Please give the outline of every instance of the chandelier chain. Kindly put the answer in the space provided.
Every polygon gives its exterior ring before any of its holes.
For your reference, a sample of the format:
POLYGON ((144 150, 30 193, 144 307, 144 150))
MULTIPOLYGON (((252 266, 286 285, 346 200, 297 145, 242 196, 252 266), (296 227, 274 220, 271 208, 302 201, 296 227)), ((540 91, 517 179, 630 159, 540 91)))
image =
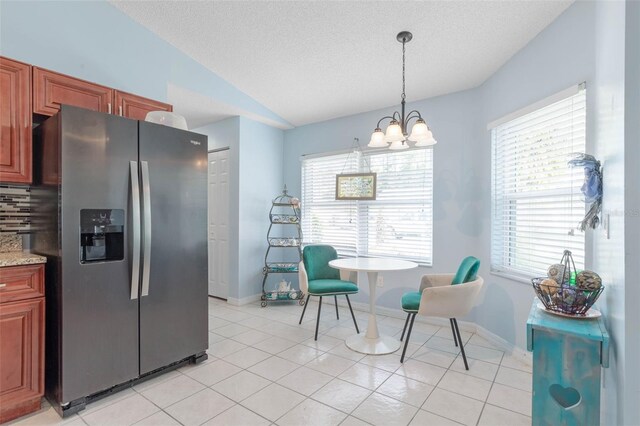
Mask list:
POLYGON ((402 47, 403 45, 402 56, 402 62, 403 66, 402 69, 402 95, 401 97, 403 101, 404 101, 406 97, 405 92, 405 42, 403 38, 402 47))

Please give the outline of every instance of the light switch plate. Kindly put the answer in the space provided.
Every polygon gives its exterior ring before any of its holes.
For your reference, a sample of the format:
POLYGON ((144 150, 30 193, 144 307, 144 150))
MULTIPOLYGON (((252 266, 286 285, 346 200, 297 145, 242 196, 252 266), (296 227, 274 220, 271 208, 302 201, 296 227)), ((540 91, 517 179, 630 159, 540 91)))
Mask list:
POLYGON ((607 213, 603 215, 603 222, 602 224, 603 228, 603 232, 606 239, 610 239, 610 215, 611 214, 607 213))

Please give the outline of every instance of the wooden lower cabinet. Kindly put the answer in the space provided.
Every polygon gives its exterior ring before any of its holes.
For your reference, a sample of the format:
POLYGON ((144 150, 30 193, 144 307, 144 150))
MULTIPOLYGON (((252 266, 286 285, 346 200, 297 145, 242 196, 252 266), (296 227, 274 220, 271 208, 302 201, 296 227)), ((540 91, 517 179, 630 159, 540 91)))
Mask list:
POLYGON ((37 297, 24 300, 0 303, 0 423, 6 422, 39 409, 44 391, 44 369, 45 297, 37 297))
POLYGON ((114 112, 121 116, 137 120, 145 120, 147 113, 153 111, 172 111, 172 105, 167 104, 157 101, 139 96, 120 91, 115 91, 115 104, 118 110, 114 112))

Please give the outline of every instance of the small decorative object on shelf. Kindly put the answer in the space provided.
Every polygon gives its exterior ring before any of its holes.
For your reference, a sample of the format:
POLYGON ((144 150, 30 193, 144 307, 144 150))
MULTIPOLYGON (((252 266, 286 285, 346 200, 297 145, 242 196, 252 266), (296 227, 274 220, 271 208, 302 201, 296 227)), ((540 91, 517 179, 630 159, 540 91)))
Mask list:
POLYGON ((601 211, 602 204, 603 190, 601 163, 594 157, 588 154, 582 153, 574 153, 572 159, 567 163, 571 167, 583 167, 584 171, 584 182, 581 188, 581 191, 585 197, 585 203, 590 203, 589 208, 584 218, 579 225, 580 230, 584 232, 587 228, 596 229, 600 221, 598 216, 601 211))
POLYGON ((297 300, 300 305, 304 305, 304 292, 292 288, 291 282, 283 279, 273 287, 273 290, 267 290, 267 281, 270 274, 297 273, 302 254, 301 248, 302 238, 300 223, 300 200, 287 194, 286 184, 282 193, 272 201, 272 206, 269 214, 270 224, 267 237, 268 247, 265 256, 265 264, 263 271, 261 306, 266 307, 268 301, 286 301, 297 300), (279 254, 289 255, 290 260, 284 261, 269 261, 269 257, 273 254, 272 249, 287 249, 279 252, 279 254), (275 233, 276 228, 279 232, 275 233))
POLYGON ((580 318, 587 318, 594 317, 594 313, 589 311, 604 289, 601 278, 593 271, 576 271, 574 260, 570 251, 566 249, 559 264, 551 265, 548 269, 548 277, 533 278, 532 283, 537 296, 547 311, 564 316, 580 318))

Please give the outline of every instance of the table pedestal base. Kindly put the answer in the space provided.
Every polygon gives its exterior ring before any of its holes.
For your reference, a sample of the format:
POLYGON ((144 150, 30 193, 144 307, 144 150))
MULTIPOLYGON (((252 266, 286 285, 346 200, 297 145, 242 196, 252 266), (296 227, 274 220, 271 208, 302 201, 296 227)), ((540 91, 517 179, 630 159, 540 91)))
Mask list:
POLYGON ((367 354, 378 355, 389 354, 398 350, 401 346, 401 342, 394 338, 387 336, 380 336, 375 339, 368 338, 364 335, 359 334, 351 336, 346 339, 346 346, 357 352, 367 354))

